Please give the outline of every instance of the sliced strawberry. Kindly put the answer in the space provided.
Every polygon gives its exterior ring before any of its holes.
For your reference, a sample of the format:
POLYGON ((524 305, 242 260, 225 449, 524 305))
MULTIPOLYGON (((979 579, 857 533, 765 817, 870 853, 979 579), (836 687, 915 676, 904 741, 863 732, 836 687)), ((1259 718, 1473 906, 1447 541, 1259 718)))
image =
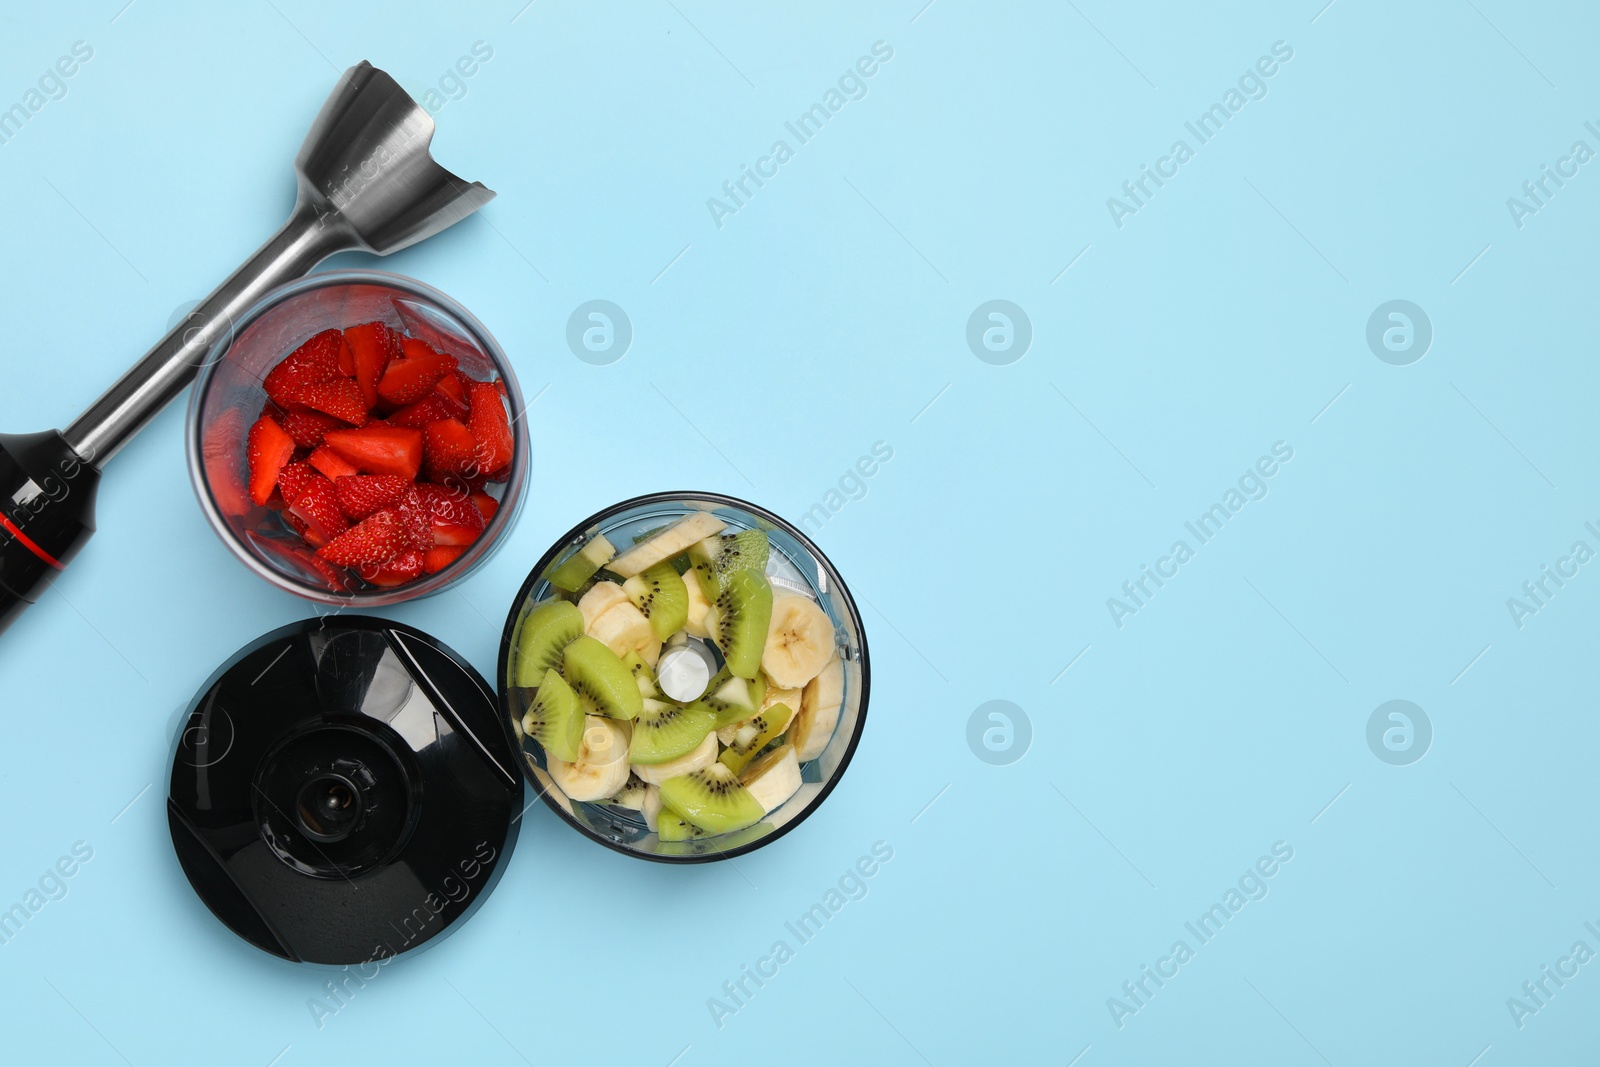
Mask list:
POLYGON ((281 559, 298 577, 314 584, 319 580, 330 588, 340 591, 347 590, 351 584, 349 578, 337 568, 318 557, 306 546, 284 538, 263 536, 252 530, 247 530, 244 535, 252 544, 264 553, 281 559))
POLYGON ((357 476, 338 477, 335 481, 336 498, 343 513, 353 520, 360 521, 383 509, 392 507, 404 501, 412 486, 412 481, 397 475, 357 476))
POLYGON ((238 408, 226 408, 205 429, 202 436, 202 452, 206 483, 217 506, 226 516, 241 517, 251 510, 253 501, 240 474, 241 444, 246 434, 244 411, 238 408))
POLYGON ((446 419, 429 424, 424 430, 424 454, 429 470, 436 475, 466 474, 475 473, 477 468, 476 454, 478 442, 466 425, 458 419, 446 419))
POLYGON ((471 384, 473 380, 458 369, 440 379, 436 387, 436 391, 444 393, 461 404, 464 413, 467 405, 467 386, 471 384))
POLYGON ((475 382, 467 388, 470 410, 467 425, 481 447, 479 462, 483 469, 493 471, 509 465, 513 457, 514 442, 505 407, 500 393, 493 384, 475 382))
POLYGON ((317 551, 320 557, 330 562, 345 566, 383 566, 402 549, 400 526, 393 512, 386 510, 375 514, 326 543, 317 551))
POLYGON ((441 378, 453 371, 458 366, 455 357, 436 352, 424 342, 411 338, 403 338, 402 343, 405 358, 390 363, 378 384, 378 393, 381 399, 392 405, 399 406, 415 403, 433 390, 441 378))
POLYGON ((347 573, 317 556, 314 551, 308 548, 302 548, 304 562, 317 571, 320 576, 336 591, 345 592, 351 589, 352 583, 347 573))
POLYGON ((334 429, 348 428, 348 424, 330 415, 301 408, 286 410, 270 403, 263 414, 272 416, 293 439, 297 448, 314 449, 320 446, 327 431, 334 429))
POLYGON ((340 351, 343 346, 342 334, 337 330, 327 330, 313 336, 277 365, 264 379, 263 384, 268 395, 281 406, 294 403, 297 399, 294 394, 303 387, 328 381, 340 374, 340 351))
MULTIPOLYGON (((435 546, 465 547, 474 543, 482 533, 483 527, 472 523, 454 523, 443 520, 436 516, 433 525, 433 538, 435 546)), ((466 512, 481 522, 481 514, 468 503, 466 512)))
POLYGON ((470 496, 474 493, 487 491, 488 484, 493 481, 506 481, 509 475, 509 466, 497 472, 491 472, 492 476, 473 469, 461 474, 440 474, 428 480, 441 485, 460 495, 470 496))
POLYGON ((370 425, 366 427, 328 431, 324 439, 326 445, 364 473, 375 474, 395 474, 412 481, 416 476, 423 458, 423 432, 413 428, 382 425, 370 425))
POLYGON ((415 489, 431 521, 433 544, 440 546, 463 546, 472 544, 484 530, 485 522, 482 514, 467 496, 455 494, 444 488, 428 484, 420 484, 415 489))
POLYGON ((278 489, 284 501, 291 504, 298 501, 304 489, 314 478, 323 477, 317 470, 308 463, 300 461, 287 464, 280 473, 277 484, 278 489))
POLYGON ((281 470, 289 463, 295 448, 294 441, 280 425, 270 417, 262 417, 249 429, 247 441, 247 456, 250 496, 256 504, 265 505, 271 496, 281 470))
POLYGON ((432 519, 429 509, 415 486, 408 490, 404 499, 394 510, 402 528, 402 537, 405 547, 425 551, 434 546, 432 519))
POLYGON ((425 572, 430 574, 437 573, 455 561, 466 550, 464 546, 438 546, 423 553, 423 568, 425 572))
POLYGON ((364 397, 368 408, 375 406, 379 400, 378 385, 390 362, 400 357, 402 351, 399 336, 384 323, 375 321, 348 328, 344 332, 344 339, 353 355, 353 376, 364 397))
POLYGON ((492 518, 498 509, 499 502, 493 497, 481 490, 474 490, 471 494, 471 499, 483 516, 486 523, 492 518))
POLYGON ((297 497, 289 502, 288 512, 304 521, 307 527, 303 535, 308 544, 319 548, 345 532, 350 525, 338 507, 336 496, 332 482, 313 470, 297 497))
POLYGON ((392 587, 402 585, 415 579, 424 571, 425 557, 423 553, 413 548, 399 553, 385 565, 373 571, 369 568, 362 568, 362 577, 373 584, 382 587, 392 587))
POLYGON ((446 419, 462 419, 469 415, 469 407, 467 403, 449 394, 443 387, 443 382, 452 381, 448 376, 440 380, 440 385, 421 400, 400 409, 387 417, 386 422, 393 425, 408 426, 421 429, 429 423, 446 419))
POLYGON ((311 452, 307 461, 311 466, 327 477, 336 481, 341 477, 358 475, 358 469, 327 446, 320 446, 311 452))
POLYGON ((306 407, 334 417, 347 424, 362 426, 370 420, 369 407, 356 383, 351 378, 337 377, 321 383, 310 384, 299 387, 293 393, 295 400, 306 407))

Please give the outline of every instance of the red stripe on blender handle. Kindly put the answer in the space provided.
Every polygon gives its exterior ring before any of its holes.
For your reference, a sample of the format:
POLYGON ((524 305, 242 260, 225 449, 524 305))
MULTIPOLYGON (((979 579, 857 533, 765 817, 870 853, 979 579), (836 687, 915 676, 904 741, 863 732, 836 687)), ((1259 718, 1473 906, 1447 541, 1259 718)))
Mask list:
POLYGON ((8 519, 4 514, 0 512, 0 528, 8 532, 34 554, 38 558, 57 570, 64 570, 64 566, 59 561, 44 550, 8 519))

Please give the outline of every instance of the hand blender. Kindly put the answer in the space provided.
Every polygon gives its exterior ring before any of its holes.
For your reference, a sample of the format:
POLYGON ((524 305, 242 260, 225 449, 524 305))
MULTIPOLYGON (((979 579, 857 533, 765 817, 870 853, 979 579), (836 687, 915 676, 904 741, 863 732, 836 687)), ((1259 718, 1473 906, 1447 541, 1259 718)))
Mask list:
POLYGON ((321 110, 295 160, 298 199, 287 223, 64 431, 0 435, 0 633, 4 631, 76 554, 94 531, 94 500, 102 467, 195 377, 215 342, 269 289, 306 274, 329 255, 357 249, 384 256, 450 227, 496 195, 480 183, 463 181, 434 162, 429 149, 434 127, 431 117, 386 73, 364 62, 346 71, 321 110))

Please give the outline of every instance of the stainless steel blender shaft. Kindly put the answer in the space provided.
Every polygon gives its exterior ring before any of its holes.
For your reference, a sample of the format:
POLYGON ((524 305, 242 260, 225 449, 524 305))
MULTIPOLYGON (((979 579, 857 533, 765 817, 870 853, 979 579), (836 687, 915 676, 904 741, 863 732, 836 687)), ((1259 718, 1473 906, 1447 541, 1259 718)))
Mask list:
POLYGON ((364 62, 346 71, 319 113, 294 163, 299 192, 294 210, 285 226, 63 432, 0 435, 0 632, 4 631, 94 533, 94 504, 100 468, 191 382, 207 357, 251 305, 273 287, 308 273, 317 263, 336 252, 359 249, 383 256, 435 234, 471 214, 495 195, 479 183, 463 181, 431 159, 432 119, 389 75, 364 62))
POLYGON ((100 468, 193 380, 214 343, 265 291, 305 274, 327 256, 347 247, 342 234, 316 225, 316 215, 298 207, 289 222, 98 399, 62 432, 68 446, 83 459, 100 468))
POLYGON ((287 224, 63 432, 67 445, 83 460, 100 468, 193 379, 214 342, 267 290, 309 272, 319 261, 339 251, 360 250, 386 255, 449 227, 495 196, 480 183, 463 181, 435 163, 428 149, 434 130, 432 120, 389 75, 364 62, 346 72, 318 116, 295 162, 299 197, 287 224))

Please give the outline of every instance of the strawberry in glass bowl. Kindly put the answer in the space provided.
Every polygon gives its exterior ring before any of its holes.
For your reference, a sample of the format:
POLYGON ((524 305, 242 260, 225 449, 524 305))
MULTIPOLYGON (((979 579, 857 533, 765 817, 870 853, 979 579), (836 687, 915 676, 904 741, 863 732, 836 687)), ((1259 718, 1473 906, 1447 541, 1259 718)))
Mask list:
POLYGON ((319 273, 269 292, 209 353, 188 406, 187 447, 191 477, 203 511, 222 540, 245 565, 279 588, 319 602, 379 606, 430 595, 464 577, 487 559, 516 518, 527 474, 529 449, 522 397, 506 355, 480 322, 448 296, 411 279, 372 270, 319 273))

